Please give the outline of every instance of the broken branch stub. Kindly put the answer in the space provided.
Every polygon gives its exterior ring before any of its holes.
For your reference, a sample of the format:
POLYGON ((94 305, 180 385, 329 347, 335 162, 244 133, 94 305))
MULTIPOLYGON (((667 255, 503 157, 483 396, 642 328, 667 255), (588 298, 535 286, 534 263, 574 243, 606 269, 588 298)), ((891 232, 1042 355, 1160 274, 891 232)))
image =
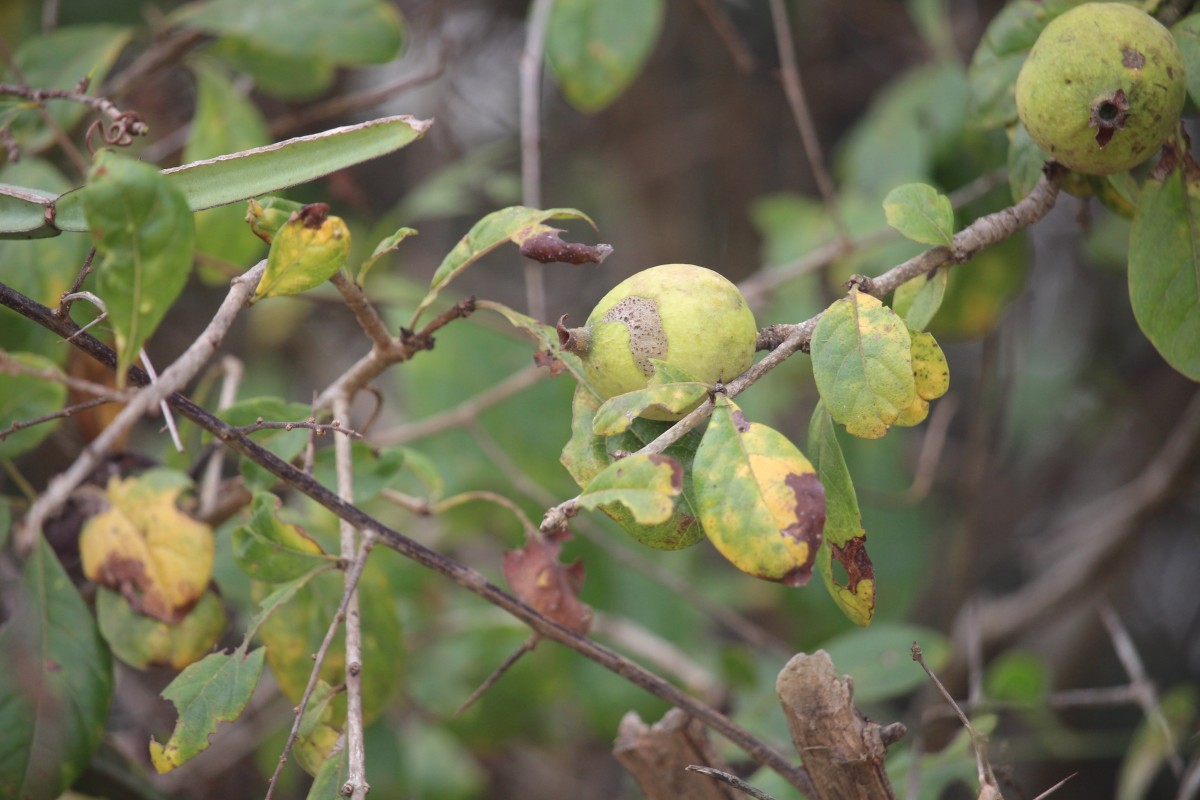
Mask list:
POLYGON ((740 796, 731 788, 705 775, 687 770, 688 765, 708 766, 726 772, 731 771, 712 747, 703 724, 674 707, 658 722, 649 727, 634 711, 628 712, 621 721, 613 750, 615 758, 636 780, 646 800, 677 800, 685 797, 691 800, 741 800, 740 796))
POLYGON ((850 678, 840 679, 827 652, 820 650, 813 654, 796 654, 777 677, 777 690, 795 745, 818 797, 824 800, 873 800, 896 797, 884 767, 886 744, 896 740, 896 729, 891 725, 884 734, 884 727, 863 717, 853 705, 852 684, 850 678))

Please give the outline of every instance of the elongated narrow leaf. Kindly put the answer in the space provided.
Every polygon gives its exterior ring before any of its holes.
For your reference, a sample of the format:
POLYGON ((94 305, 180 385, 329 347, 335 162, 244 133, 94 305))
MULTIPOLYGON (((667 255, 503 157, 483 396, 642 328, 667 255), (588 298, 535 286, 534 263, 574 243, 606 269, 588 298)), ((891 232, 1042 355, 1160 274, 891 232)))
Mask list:
POLYGON ((854 291, 850 296, 835 302, 826 310, 814 330, 811 342, 814 376, 820 394, 834 420, 845 426, 848 432, 864 438, 880 438, 912 401, 915 393, 911 361, 911 343, 907 327, 891 309, 884 307, 878 299, 854 291))
POLYGON ((866 537, 854 488, 830 415, 822 403, 818 403, 811 420, 808 435, 808 450, 814 461, 820 481, 825 490, 827 515, 822 544, 817 556, 817 568, 834 601, 847 617, 860 626, 870 624, 875 606, 875 583, 873 566, 866 550, 866 537), (835 578, 832 563, 836 558, 848 577, 844 585, 835 578))
MULTIPOLYGON (((262 147, 183 165, 162 172, 184 196, 191 210, 200 210, 246 200, 310 181, 353 165, 394 152, 421 137, 433 122, 402 115, 379 119, 291 139, 262 147)), ((83 231, 89 228, 83 211, 84 199, 91 189, 79 189, 61 196, 57 202, 56 226, 63 231, 83 231)))
POLYGON ((88 226, 92 230, 99 259, 97 271, 97 292, 107 306, 108 318, 115 332, 118 358, 118 385, 123 385, 125 373, 185 286, 194 258, 194 220, 183 194, 155 169, 149 165, 106 151, 99 154, 92 170, 84 202, 88 226))
POLYGON ((683 488, 683 469, 675 460, 663 455, 632 455, 612 463, 590 481, 578 499, 580 507, 591 509, 604 505, 619 503, 628 508, 637 522, 649 526, 667 521, 673 512, 676 500, 683 488))
POLYGON ((888 225, 907 238, 920 243, 934 245, 951 246, 953 241, 954 219, 953 207, 949 198, 939 193, 934 187, 920 183, 908 183, 895 188, 884 199, 883 206, 888 225))
POLYGON ((397 231, 380 242, 375 248, 370 257, 363 261, 359 268, 355 281, 360 285, 362 285, 368 272, 376 262, 386 254, 396 251, 404 240, 419 233, 411 227, 401 227, 397 231))
POLYGON ((1134 217, 1130 235, 1128 277, 1132 309, 1139 326, 1168 364, 1191 379, 1200 381, 1200 168, 1185 152, 1182 165, 1173 147, 1167 152, 1146 181, 1134 217))
POLYGON ((784 435, 764 425, 750 422, 734 402, 720 394, 715 411, 693 460, 693 478, 700 519, 706 535, 720 553, 739 569, 756 577, 798 587, 808 582, 826 521, 826 496, 810 462, 784 435))
POLYGON ((17 609, 0 630, 0 796, 29 800, 54 800, 80 775, 101 738, 113 687, 111 656, 88 609, 46 541, 41 538, 22 569, 17 609))
POLYGON ((546 54, 554 75, 568 101, 581 112, 592 113, 601 110, 616 100, 637 75, 657 40, 664 16, 664 0, 555 0, 546 39, 546 54))
POLYGON ((325 553, 319 544, 300 528, 281 521, 278 517, 279 500, 272 494, 261 492, 255 494, 249 523, 235 529, 232 535, 234 557, 241 569, 253 578, 269 582, 290 581, 317 567, 334 559, 325 553))
POLYGON ((55 235, 59 232, 45 223, 48 208, 52 205, 56 195, 50 192, 6 183, 0 183, 0 239, 14 238, 18 239, 41 238, 55 235))
POLYGON ((436 299, 440 291, 461 273, 485 255, 507 242, 519 243, 543 228, 542 223, 551 219, 583 219, 594 227, 594 222, 586 215, 574 209, 562 208, 543 210, 520 206, 513 206, 490 213, 477 222, 446 256, 435 272, 431 282, 430 290, 415 312, 413 327, 423 311, 436 299))
POLYGON ((260 647, 248 653, 239 649, 231 653, 213 653, 185 669, 162 691, 162 696, 176 706, 179 716, 174 730, 165 745, 151 739, 149 747, 152 762, 159 773, 165 773, 187 762, 209 746, 209 737, 215 732, 219 722, 232 722, 240 716, 256 687, 263 667, 265 648, 260 647))

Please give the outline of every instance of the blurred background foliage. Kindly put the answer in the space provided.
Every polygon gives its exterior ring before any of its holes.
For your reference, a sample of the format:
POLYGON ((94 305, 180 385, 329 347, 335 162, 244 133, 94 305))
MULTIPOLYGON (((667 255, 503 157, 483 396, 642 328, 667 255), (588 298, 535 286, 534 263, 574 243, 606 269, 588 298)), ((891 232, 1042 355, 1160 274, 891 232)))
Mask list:
MULTIPOLYGON (((1048 220, 952 271, 946 302, 931 326, 949 356, 953 387, 925 425, 870 442, 843 438, 860 499, 878 586, 876 622, 854 630, 818 584, 799 590, 754 581, 730 568, 707 544, 670 554, 642 549, 601 515, 581 516, 564 554, 586 564, 583 598, 599 615, 594 635, 725 709, 740 723, 782 747, 788 736, 774 696, 774 677, 790 652, 829 649, 871 718, 904 721, 926 750, 919 797, 972 797, 973 757, 906 650, 917 639, 956 695, 990 700, 993 759, 1016 796, 1031 796, 1078 770, 1059 798, 1112 796, 1120 774, 1130 797, 1174 797, 1136 703, 1055 708, 1052 693, 1129 683, 1095 610, 1103 602, 1119 610, 1155 684, 1166 692, 1200 677, 1200 597, 1193 588, 1200 551, 1200 485, 1195 457, 1170 478, 1171 491, 1134 508, 1128 529, 1087 562, 1087 579, 1018 630, 972 638, 973 610, 995 596, 1014 598, 1094 546, 1071 519, 1140 475, 1168 439, 1196 388, 1163 363, 1133 325, 1123 275, 1126 223, 1095 204, 1064 196, 1048 220), (982 664, 966 663, 980 637, 982 664)), ((556 265, 546 271, 548 316, 578 319, 620 278, 656 263, 697 262, 744 283, 761 325, 806 320, 837 296, 850 273, 876 274, 918 252, 917 246, 886 235, 881 199, 901 182, 925 181, 958 199, 958 226, 1010 204, 1005 132, 972 127, 967 64, 1000 0, 793 0, 789 5, 801 79, 834 182, 845 234, 860 244, 805 275, 795 265, 842 234, 821 197, 779 82, 779 63, 768 4, 738 0, 615 3, 629 17, 627 85, 605 95, 571 59, 579 26, 567 17, 552 23, 542 99, 542 207, 577 207, 597 221, 598 233, 571 222, 572 239, 613 243, 615 252, 602 267, 556 265)), ((288 192, 291 200, 328 202, 351 226, 358 261, 401 225, 420 231, 372 271, 367 287, 394 329, 407 323, 440 259, 483 213, 521 202, 517 73, 528 9, 524 0, 398 0, 380 25, 375 2, 6 1, 0 8, 6 80, 69 87, 90 70, 93 90, 145 115, 152 133, 129 150, 164 167, 390 113, 436 119, 433 130, 409 149, 288 192), (194 36, 133 81, 109 84, 184 24, 194 36), (377 88, 380 101, 321 116, 327 105, 377 88), (55 32, 39 33, 48 6, 57 11, 55 32)), ((638 797, 608 753, 620 719, 630 709, 657 720, 665 704, 571 652, 543 643, 458 719, 452 712, 528 633, 510 617, 388 551, 376 551, 364 614, 381 687, 367 739, 369 781, 378 798, 638 797)), ((578 491, 557 459, 570 430, 570 377, 539 380, 467 421, 429 436, 416 426, 529 368, 532 345, 503 320, 481 313, 439 332, 436 349, 386 373, 374 435, 411 449, 396 469, 361 458, 360 470, 378 469, 369 513, 500 581, 500 553, 522 543, 521 523, 498 504, 473 501, 431 518, 405 511, 378 494, 383 485, 422 497, 488 490, 514 499, 531 519, 578 491)), ((120 667, 106 743, 78 787, 84 795, 260 798, 282 744, 291 704, 266 680, 246 717, 218 733, 211 751, 167 776, 144 777, 147 737, 170 730, 174 711, 157 695, 172 673, 120 667)), ((331 289, 256 305, 237 323, 227 349, 247 364, 240 398, 285 397, 301 419, 308 400, 367 349, 358 329, 331 289)), ((156 363, 169 363, 202 329, 226 280, 266 254, 232 207, 199 215, 200 270, 149 349, 156 363)), ((0 244, 0 280, 48 304, 69 284, 88 247, 82 235, 0 244)), ((738 399, 751 418, 771 424, 801 444, 816 396, 807 357, 797 356, 738 399)), ((80 168, 38 124, 10 128, 25 157, 0 169, 0 181, 58 191, 83 182, 80 168)), ((237 643, 257 591, 234 564, 229 540, 239 515, 219 529, 216 581, 231 621, 222 642, 237 643)), ((521 258, 499 249, 454 289, 524 308, 521 258)), ((90 433, 72 420, 15 465, 34 487, 65 466, 90 433)), ((69 351, 49 335, 0 310, 0 345, 64 362, 69 351)), ((334 596, 315 586, 277 633, 300 636, 334 596)), ((290 495, 286 512, 318 537, 337 531, 329 514, 290 495)), ((128 450, 188 470, 148 425, 128 450)), ((1170 694, 1185 748, 1193 748, 1195 691, 1170 694)), ((70 526, 50 533, 61 559, 79 574, 70 526)), ((303 797, 308 777, 289 767, 277 797, 303 797)), ((899 787, 914 756, 909 738, 893 757, 899 787)), ((750 779, 782 799, 792 791, 763 770, 750 779)), ((77 134, 83 109, 64 104, 58 125, 77 134)), ((372 399, 358 400, 352 427, 373 414, 372 399)))

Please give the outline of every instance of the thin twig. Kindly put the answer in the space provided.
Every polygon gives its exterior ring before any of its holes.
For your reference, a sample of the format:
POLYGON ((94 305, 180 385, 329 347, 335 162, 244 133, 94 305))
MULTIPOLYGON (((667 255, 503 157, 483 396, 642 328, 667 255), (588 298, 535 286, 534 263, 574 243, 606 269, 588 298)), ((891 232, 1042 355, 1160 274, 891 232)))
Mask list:
POLYGON ((1048 797, 1076 776, 1079 773, 1072 773, 1067 776, 1043 792, 1036 796, 1033 800, 1043 800, 1048 797))
POLYGON ((529 637, 488 675, 485 679, 460 706, 456 709, 451 718, 456 719, 468 710, 508 671, 526 654, 533 651, 540 638, 536 633, 529 637))
POLYGON ((364 438, 360 433, 342 425, 337 418, 328 423, 319 423, 312 417, 306 420, 298 421, 271 421, 265 420, 260 417, 252 424, 241 426, 236 429, 241 433, 246 434, 269 429, 289 431, 300 429, 310 430, 319 437, 329 433, 341 434, 350 439, 360 439, 364 438))
POLYGON ((818 135, 804 94, 791 32, 791 26, 783 0, 769 0, 780 63, 781 75, 786 98, 801 136, 803 147, 811 170, 830 217, 843 243, 848 244, 850 240, 849 230, 839 208, 833 182, 825 166, 818 135))
MULTIPOLYGON (((298 735, 304 712, 317 684, 321 666, 341 624, 344 620, 347 606, 364 570, 368 553, 366 540, 360 552, 351 562, 346 574, 345 583, 346 588, 320 646, 313 657, 314 664, 300 701, 294 710, 294 720, 285 744, 270 780, 264 800, 271 800, 279 776, 298 735)), ((203 427, 199 420, 194 420, 203 427)))
POLYGON ((1177 780, 1183 775, 1185 765, 1180 755, 1169 723, 1162 710, 1154 683, 1148 675, 1137 648, 1119 616, 1110 604, 1104 603, 1099 608, 1100 617, 1108 633, 1118 658, 1130 679, 1130 685, 1134 688, 1143 712, 1149 722, 1158 728, 1169 753, 1167 760, 1177 780))
MULTIPOLYGON (((369 789, 366 776, 362 695, 362 653, 361 622, 357 581, 351 582, 347 575, 344 590, 348 599, 345 604, 345 682, 347 703, 346 738, 348 773, 347 781, 341 792, 343 796, 349 796, 354 800, 364 800, 369 789)), ((338 495, 345 502, 352 503, 354 499, 351 441, 348 437, 335 438, 335 459, 338 495)), ((365 564, 372 545, 372 539, 364 539, 360 547, 360 532, 347 520, 339 519, 341 555, 343 559, 358 558, 365 564)), ((350 401, 346 395, 339 395, 333 399, 332 410, 337 419, 348 419, 350 401)))
POLYGON ((756 59, 748 46, 716 2, 712 0, 695 0, 697 5, 733 59, 736 67, 742 74, 748 75, 752 73, 756 67, 756 59))
MULTIPOLYGON (((175 421, 169 406, 164 398, 159 401, 159 408, 172 439, 176 452, 182 453, 184 449, 175 421)), ((140 358, 148 375, 150 376, 152 384, 159 380, 156 372, 143 346, 139 351, 140 358)))
POLYGON ((266 265, 264 260, 234 281, 228 294, 209 324, 188 349, 163 374, 157 383, 140 391, 96 438, 86 446, 72 465, 50 481, 45 491, 31 508, 22 526, 16 530, 13 540, 18 552, 26 554, 32 551, 48 517, 62 507, 72 492, 91 472, 102 457, 123 438, 140 419, 163 398, 169 397, 183 387, 202 367, 212 355, 250 296, 266 265))
POLYGON ((687 765, 686 770, 700 773, 727 784, 757 800, 776 800, 773 796, 757 788, 738 777, 729 773, 709 767, 700 765, 687 765))
POLYGON ((352 311, 359 326, 377 348, 385 351, 394 346, 395 341, 382 318, 374 306, 366 297, 361 287, 349 278, 344 271, 340 270, 329 280, 341 294, 348 308, 352 311))
POLYGON ((58 411, 37 417, 24 420, 16 420, 0 431, 0 442, 4 441, 7 437, 21 430, 63 418, 70 417, 79 412, 87 409, 113 402, 119 402, 116 395, 98 397, 69 406, 58 411))
POLYGON ((976 756, 978 777, 981 789, 989 787, 995 790, 995 796, 999 797, 998 784, 987 756, 987 741, 984 735, 975 730, 966 714, 924 660, 923 652, 919 645, 914 641, 911 647, 912 657, 922 668, 948 704, 952 707, 970 738, 976 756))
MULTIPOLYGON (((528 13, 525 43, 519 62, 522 201, 524 205, 539 209, 542 203, 541 182, 541 154, 540 99, 545 40, 554 0, 533 0, 528 13)), ((546 318, 546 305, 544 283, 544 265, 531 259, 525 259, 524 272, 527 297, 527 313, 534 318, 541 320, 546 318)))
POLYGON ((476 419, 482 412, 499 404, 539 382, 547 374, 547 370, 533 366, 527 366, 477 394, 446 410, 381 433, 372 437, 372 441, 380 445, 396 445, 429 437, 445 431, 461 427, 476 419))
POLYGON ((65 318, 69 315, 72 302, 82 288, 83 283, 92 271, 92 263, 97 249, 93 245, 89 250, 77 274, 70 287, 63 295, 56 313, 60 316, 65 318))

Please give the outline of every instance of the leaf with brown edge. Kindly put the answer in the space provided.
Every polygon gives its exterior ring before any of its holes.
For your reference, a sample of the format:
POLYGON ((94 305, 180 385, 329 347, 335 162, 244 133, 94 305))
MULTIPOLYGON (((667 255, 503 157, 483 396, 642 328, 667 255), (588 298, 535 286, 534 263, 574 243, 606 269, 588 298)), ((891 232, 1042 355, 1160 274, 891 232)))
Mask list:
POLYGON ((138 612, 172 623, 182 620, 204 593, 212 573, 214 554, 213 534, 209 527, 187 516, 176 507, 175 499, 187 484, 186 477, 168 470, 153 470, 138 477, 125 480, 115 477, 109 482, 106 493, 110 508, 88 520, 80 536, 80 552, 85 576, 96 583, 120 591, 138 612))
POLYGON ((809 426, 808 449, 814 460, 820 480, 826 492, 827 516, 823 539, 816 561, 818 571, 836 604, 856 625, 865 626, 871 622, 875 606, 875 583, 873 567, 865 547, 866 537, 855 492, 834 427, 832 418, 822 403, 818 403, 809 426), (847 580, 844 585, 836 579, 833 570, 834 558, 845 568, 847 580))
POLYGON ((502 559, 502 568, 507 581, 517 597, 548 618, 584 636, 590 628, 592 617, 591 608, 577 598, 584 579, 584 565, 579 559, 568 565, 560 562, 561 541, 546 537, 531 538, 523 548, 505 552, 502 559))
POLYGON ((765 425, 749 422, 738 406, 722 394, 717 396, 714 414, 693 460, 693 481, 699 515, 704 531, 717 550, 739 569, 756 577, 795 586, 807 584, 822 537, 826 518, 826 503, 823 489, 810 462, 784 435, 765 425))

